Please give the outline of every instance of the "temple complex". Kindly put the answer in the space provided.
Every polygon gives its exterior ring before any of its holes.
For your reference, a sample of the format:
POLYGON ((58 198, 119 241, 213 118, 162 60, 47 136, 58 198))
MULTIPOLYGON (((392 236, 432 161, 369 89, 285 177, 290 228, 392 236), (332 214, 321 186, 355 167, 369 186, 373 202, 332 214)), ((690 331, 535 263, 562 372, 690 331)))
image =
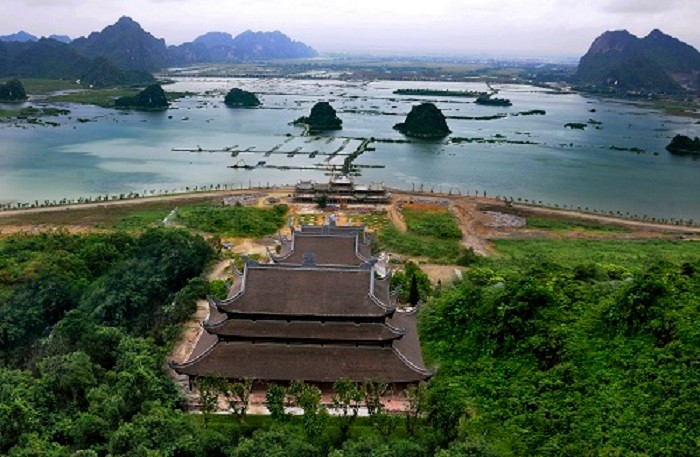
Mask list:
POLYGON ((210 311, 194 349, 187 362, 171 365, 174 370, 193 379, 211 375, 233 380, 247 379, 284 384, 297 380, 313 383, 326 392, 341 377, 356 382, 381 380, 400 390, 408 385, 429 378, 432 373, 424 367, 416 326, 416 309, 404 311, 397 308, 397 291, 390 291, 390 276, 380 278, 371 255, 370 240, 362 227, 304 226, 298 231, 292 231, 291 238, 282 239, 280 252, 271 255, 272 263, 263 264, 247 260, 242 273, 237 271, 227 299, 221 300, 210 299, 210 311))

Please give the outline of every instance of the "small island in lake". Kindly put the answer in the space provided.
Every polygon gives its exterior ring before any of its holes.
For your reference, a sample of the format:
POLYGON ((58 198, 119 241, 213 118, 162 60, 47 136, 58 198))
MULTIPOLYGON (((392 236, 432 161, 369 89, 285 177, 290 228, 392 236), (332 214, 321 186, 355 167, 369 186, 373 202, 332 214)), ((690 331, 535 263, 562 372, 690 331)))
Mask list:
POLYGON ((485 95, 487 93, 476 91, 460 91, 450 90, 428 89, 398 89, 393 92, 393 94, 400 95, 427 96, 450 97, 466 97, 473 98, 485 95))
POLYGON ((307 125, 310 131, 340 130, 342 127, 342 120, 337 117, 336 110, 327 102, 318 102, 313 107, 309 116, 300 117, 292 123, 298 125, 307 125))
POLYGON ((683 135, 677 134, 679 135, 674 136, 670 143, 665 147, 668 151, 674 154, 685 155, 687 154, 700 155, 700 138, 697 137, 693 138, 683 135))
POLYGON ((25 90, 21 82, 17 79, 12 79, 7 82, 3 84, 0 84, 0 102, 10 103, 21 102, 26 101, 28 98, 25 90))
POLYGON ((257 96, 254 93, 237 88, 234 88, 229 91, 225 97, 224 102, 226 106, 235 108, 240 107, 256 107, 261 105, 261 103, 257 96))
POLYGON ((129 108, 150 111, 158 111, 167 109, 169 106, 169 102, 165 93, 159 84, 152 84, 136 95, 131 97, 120 97, 115 102, 115 106, 119 108, 129 108))
POLYGON ((444 115, 433 103, 423 103, 413 107, 411 111, 406 118, 405 122, 396 124, 393 128, 398 131, 409 137, 430 138, 441 138, 449 135, 451 131, 448 126, 444 115))
POLYGON ((491 94, 485 94, 478 97, 475 101, 476 104, 491 106, 512 106, 512 102, 508 99, 491 97, 491 94))

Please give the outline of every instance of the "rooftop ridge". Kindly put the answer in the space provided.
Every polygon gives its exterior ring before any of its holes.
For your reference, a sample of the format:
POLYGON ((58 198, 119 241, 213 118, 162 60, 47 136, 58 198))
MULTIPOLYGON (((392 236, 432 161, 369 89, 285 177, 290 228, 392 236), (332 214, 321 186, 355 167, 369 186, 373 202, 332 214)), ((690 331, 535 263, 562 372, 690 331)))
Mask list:
POLYGON ((281 252, 277 253, 268 248, 267 250, 273 263, 301 263, 301 256, 307 252, 312 252, 317 255, 317 265, 355 265, 373 260, 370 247, 372 240, 367 234, 364 226, 335 226, 331 225, 317 226, 311 226, 303 225, 300 231, 291 226, 291 240, 287 242, 281 240, 279 247, 281 252))
POLYGON ((394 346, 392 344, 391 349, 409 368, 422 375, 431 376, 435 374, 435 370, 420 367, 416 364, 411 361, 402 353, 394 346))
POLYGON ((370 322, 359 324, 349 321, 332 321, 322 322, 318 319, 312 320, 299 320, 289 321, 285 319, 226 319, 225 321, 212 324, 202 324, 208 334, 215 335, 220 339, 237 338, 244 340, 307 341, 331 341, 386 343, 402 338, 408 332, 407 328, 398 328, 386 322, 370 322))
POLYGON ((256 370, 264 379, 279 380, 303 379, 313 382, 333 382, 339 376, 347 376, 358 382, 369 379, 380 379, 388 375, 388 382, 407 383, 421 381, 433 375, 434 371, 419 367, 390 345, 350 345, 336 342, 328 343, 271 342, 225 341, 218 340, 214 345, 195 358, 182 364, 170 363, 171 367, 180 373, 192 376, 205 376, 218 371, 224 376, 232 378, 257 377, 256 370), (366 357, 372 355, 374 363, 360 362, 360 366, 356 367, 336 363, 337 357, 349 356, 352 361, 359 362, 358 357, 366 357), (309 369, 307 377, 302 374, 304 369, 295 364, 304 362, 299 357, 316 362, 309 369), (276 362, 271 365, 263 357, 269 357, 276 362), (291 363, 289 370, 284 368, 284 363, 291 363), (250 361, 253 365, 244 366, 250 361))
POLYGON ((202 323, 202 325, 205 329, 210 326, 224 323, 226 320, 226 313, 219 308, 217 303, 211 296, 207 296, 207 300, 209 307, 209 313, 206 319, 202 323), (222 319, 221 321, 213 323, 210 322, 214 313, 219 314, 222 319))
POLYGON ((210 354, 219 343, 218 339, 207 349, 192 359, 184 362, 180 364, 172 360, 168 362, 169 367, 176 370, 186 368, 192 366, 196 363, 204 358, 210 354))

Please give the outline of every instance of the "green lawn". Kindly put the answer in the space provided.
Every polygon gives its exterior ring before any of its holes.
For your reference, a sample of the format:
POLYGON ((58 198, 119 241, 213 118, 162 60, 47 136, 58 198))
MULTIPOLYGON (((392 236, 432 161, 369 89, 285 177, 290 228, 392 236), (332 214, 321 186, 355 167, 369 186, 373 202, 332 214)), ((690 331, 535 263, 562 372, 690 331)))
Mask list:
POLYGON ((77 89, 81 89, 82 87, 72 80, 41 79, 37 78, 22 78, 21 81, 28 95, 46 95, 60 90, 77 89))
POLYGON ((628 268, 642 268, 657 260, 667 260, 675 263, 691 260, 700 256, 700 242, 677 240, 646 240, 642 241, 632 240, 620 241, 598 240, 494 240, 493 244, 501 254, 493 260, 498 263, 506 264, 510 261, 532 262, 536 259, 542 260, 546 259, 567 266, 571 266, 586 263, 613 264, 628 268))
POLYGON ((403 215, 407 225, 407 232, 403 233, 393 226, 389 226, 380 232, 379 241, 381 246, 388 251, 418 257, 426 257, 433 261, 441 263, 452 263, 459 257, 463 250, 460 244, 461 234, 453 215, 446 209, 442 210, 418 210, 404 207, 403 215))
POLYGON ((591 232, 607 232, 628 233, 632 231, 628 228, 616 225, 604 224, 593 222, 588 222, 577 220, 558 219, 535 217, 528 217, 526 228, 533 228, 550 230, 555 231, 562 231, 583 230, 591 232))
POLYGON ((58 95, 47 97, 46 102, 66 103, 89 104, 104 107, 113 107, 115 99, 125 96, 133 96, 140 92, 136 89, 129 89, 119 88, 117 89, 112 88, 108 89, 97 89, 58 95))
POLYGON ((167 206, 159 209, 149 209, 138 211, 128 212, 122 215, 120 219, 115 222, 112 228, 120 230, 144 230, 149 227, 159 226, 166 216, 172 211, 171 207, 167 206))
POLYGON ((191 229, 224 236, 239 237, 250 237, 257 238, 275 233, 284 226, 288 209, 287 205, 278 205, 271 208, 264 208, 236 206, 230 207, 218 207, 206 205, 207 206, 194 206, 182 208, 178 211, 176 221, 181 224, 191 229))

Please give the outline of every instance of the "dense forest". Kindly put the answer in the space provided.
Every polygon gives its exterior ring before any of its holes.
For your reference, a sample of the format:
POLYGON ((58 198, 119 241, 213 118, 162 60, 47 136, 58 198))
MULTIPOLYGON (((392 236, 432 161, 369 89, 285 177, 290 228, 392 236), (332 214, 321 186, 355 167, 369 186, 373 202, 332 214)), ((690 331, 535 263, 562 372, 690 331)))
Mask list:
MULTIPOLYGON (((0 455, 23 456, 374 456, 659 455, 693 455, 699 453, 700 407, 700 260, 696 250, 669 242, 667 250, 632 242, 607 248, 604 242, 584 247, 590 257, 574 254, 584 248, 575 243, 564 246, 547 241, 537 247, 497 245, 506 255, 472 261, 461 282, 433 289, 417 264, 410 264, 395 280, 407 290, 405 300, 424 299, 419 322, 427 360, 439 368, 436 375, 424 388, 413 393, 413 407, 405 416, 331 417, 308 398, 303 416, 190 415, 184 412, 183 399, 166 371, 164 359, 200 296, 219 293, 201 275, 217 254, 206 240, 179 230, 151 229, 138 236, 121 233, 93 235, 47 234, 0 239, 0 336, 2 340, 0 384, 0 455)), ((425 219, 408 218, 416 236, 425 219)), ((449 240, 451 225, 440 221, 449 240)))
POLYGON ((430 358, 441 366, 429 389, 437 401, 429 414, 454 425, 454 435, 462 440, 482 445, 493 455, 698 455, 700 420, 700 363, 700 260, 683 263, 652 262, 648 267, 627 268, 610 264, 582 263, 567 268, 544 257, 500 270, 473 268, 461 283, 437 296, 422 316, 422 338, 430 358))

